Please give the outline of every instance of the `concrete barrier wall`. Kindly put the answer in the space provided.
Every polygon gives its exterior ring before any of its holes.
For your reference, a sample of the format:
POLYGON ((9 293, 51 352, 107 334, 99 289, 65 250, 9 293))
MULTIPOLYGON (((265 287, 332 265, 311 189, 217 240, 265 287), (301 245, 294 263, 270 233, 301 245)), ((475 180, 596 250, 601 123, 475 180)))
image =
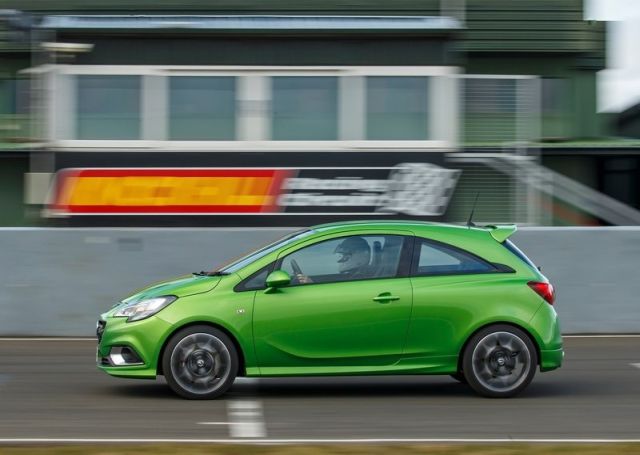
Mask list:
MULTIPOLYGON (((292 231, 288 229, 0 229, 0 270, 2 274, 0 297, 0 336, 93 336, 96 318, 114 303, 146 285, 195 271, 208 270, 232 258, 292 231)), ((640 228, 523 228, 512 239, 538 264, 557 287, 558 298, 556 308, 560 315, 564 333, 640 333, 640 228)))

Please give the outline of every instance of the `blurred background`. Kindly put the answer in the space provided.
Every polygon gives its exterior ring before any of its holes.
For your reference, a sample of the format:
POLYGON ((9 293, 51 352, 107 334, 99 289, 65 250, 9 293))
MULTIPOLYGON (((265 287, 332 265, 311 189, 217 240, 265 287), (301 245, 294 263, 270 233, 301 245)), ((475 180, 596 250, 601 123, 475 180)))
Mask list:
POLYGON ((412 219, 465 223, 478 196, 474 219, 477 223, 517 223, 524 228, 519 241, 555 280, 584 321, 565 325, 572 331, 603 330, 597 321, 611 310, 598 305, 610 297, 624 307, 607 331, 637 331, 633 278, 625 276, 640 260, 634 246, 639 231, 615 226, 640 226, 640 87, 634 54, 640 9, 634 1, 532 0, 219 0, 0 0, 0 233, 6 282, 0 334, 90 334, 92 319, 114 301, 148 282, 212 266, 300 226, 349 219, 412 219), (586 268, 595 254, 608 258, 609 277, 583 282, 595 272, 586 268), (64 295, 64 310, 46 304, 52 289, 64 295), (14 302, 29 302, 35 311, 27 314, 14 302), (589 226, 595 230, 557 230, 589 226), (60 285, 74 281, 74 290, 60 285))
POLYGON ((444 0, 218 1, 137 0, 133 1, 3 0, 0 4, 0 188, 3 226, 292 226, 357 217, 407 217, 454 222, 466 221, 476 194, 480 194, 475 217, 482 222, 516 222, 529 225, 639 225, 639 91, 620 83, 621 76, 633 80, 621 67, 633 57, 630 19, 607 35, 607 19, 629 18, 636 9, 623 1, 541 0, 444 0))
MULTIPOLYGON (((640 259, 640 0, 0 0, 0 445, 35 441, 43 446, 15 449, 27 454, 63 441, 94 443, 136 438, 187 438, 221 442, 246 437, 292 438, 398 440, 513 441, 536 439, 622 438, 637 442, 640 417, 640 320, 638 267, 640 259), (163 384, 112 379, 95 369, 95 333, 97 316, 140 288, 194 271, 207 270, 306 225, 353 219, 409 219, 465 224, 475 204, 475 223, 518 223, 514 240, 554 284, 563 335, 567 354, 563 369, 537 377, 521 400, 479 400, 469 389, 447 377, 260 379, 240 379, 226 399, 196 403, 175 398, 163 384)), ((514 453, 553 453, 554 446, 540 445, 538 450, 517 446, 514 453)), ((607 448, 575 446, 575 453, 611 453, 607 448)), ((183 446, 153 453, 183 453, 183 446)), ((95 446, 103 453, 113 453, 113 446, 95 446)), ((92 453, 79 446, 65 453, 92 453)))

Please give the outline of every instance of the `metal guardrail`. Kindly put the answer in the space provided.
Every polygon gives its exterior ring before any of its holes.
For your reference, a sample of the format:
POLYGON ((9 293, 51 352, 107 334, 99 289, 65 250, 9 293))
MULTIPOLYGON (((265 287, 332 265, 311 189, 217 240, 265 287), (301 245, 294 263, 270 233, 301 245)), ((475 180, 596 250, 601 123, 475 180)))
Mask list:
MULTIPOLYGON (((0 296, 0 336, 41 335, 66 336, 87 336, 94 334, 96 318, 116 302, 144 286, 197 270, 207 269, 292 231, 288 229, 8 229, 0 229, 0 268, 3 272, 0 296)), ((637 265, 640 261, 640 250, 629 247, 640 243, 640 227, 624 228, 523 228, 514 235, 513 239, 549 277, 559 293, 556 306, 564 333, 640 333, 640 314, 637 297, 640 293, 640 282, 637 278, 637 265)))

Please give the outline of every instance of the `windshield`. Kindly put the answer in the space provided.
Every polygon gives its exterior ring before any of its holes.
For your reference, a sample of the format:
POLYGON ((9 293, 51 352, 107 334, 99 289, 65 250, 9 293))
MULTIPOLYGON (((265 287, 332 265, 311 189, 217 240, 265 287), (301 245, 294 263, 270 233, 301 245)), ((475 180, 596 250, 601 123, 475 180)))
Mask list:
POLYGON ((288 235, 276 241, 250 253, 228 264, 222 266, 209 274, 226 274, 233 273, 239 270, 253 262, 265 256, 279 248, 292 243, 316 232, 312 230, 306 230, 304 231, 299 231, 288 235))

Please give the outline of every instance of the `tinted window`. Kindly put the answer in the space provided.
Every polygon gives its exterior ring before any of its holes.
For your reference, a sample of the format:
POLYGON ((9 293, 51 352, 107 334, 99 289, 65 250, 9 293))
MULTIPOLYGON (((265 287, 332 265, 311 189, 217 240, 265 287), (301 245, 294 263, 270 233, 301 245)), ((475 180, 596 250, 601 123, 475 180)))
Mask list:
POLYGON ((280 268, 292 275, 292 284, 308 284, 392 277, 396 276, 400 262, 403 243, 403 237, 392 235, 364 235, 338 238, 318 243, 295 252, 285 257, 282 262, 280 268))
POLYGON ((235 140, 235 119, 236 115, 235 90, 235 77, 178 76, 170 78, 169 91, 169 138, 173 140, 235 140))
POLYGON ((272 140, 337 140, 338 78, 332 77, 300 76, 302 77, 272 77, 272 140))
POLYGON ((428 138, 428 77, 397 77, 376 76, 367 78, 366 87, 366 119, 367 131, 366 135, 368 140, 424 140, 428 138))
POLYGON ((273 269, 274 264, 272 263, 253 274, 234 289, 237 291, 244 291, 265 289, 266 279, 269 274, 273 269))
POLYGON ((113 140, 140 139, 141 121, 140 106, 141 80, 140 76, 126 76, 122 75, 110 76, 98 76, 80 75, 77 80, 77 139, 102 140, 113 140))
POLYGON ((532 268, 532 269, 537 270, 537 268, 533 262, 512 242, 506 239, 502 244, 510 251, 526 264, 532 268))
POLYGON ((495 268, 490 264, 471 254, 454 247, 442 244, 422 241, 419 246, 417 262, 416 275, 436 275, 470 273, 483 273, 495 271, 495 268))

